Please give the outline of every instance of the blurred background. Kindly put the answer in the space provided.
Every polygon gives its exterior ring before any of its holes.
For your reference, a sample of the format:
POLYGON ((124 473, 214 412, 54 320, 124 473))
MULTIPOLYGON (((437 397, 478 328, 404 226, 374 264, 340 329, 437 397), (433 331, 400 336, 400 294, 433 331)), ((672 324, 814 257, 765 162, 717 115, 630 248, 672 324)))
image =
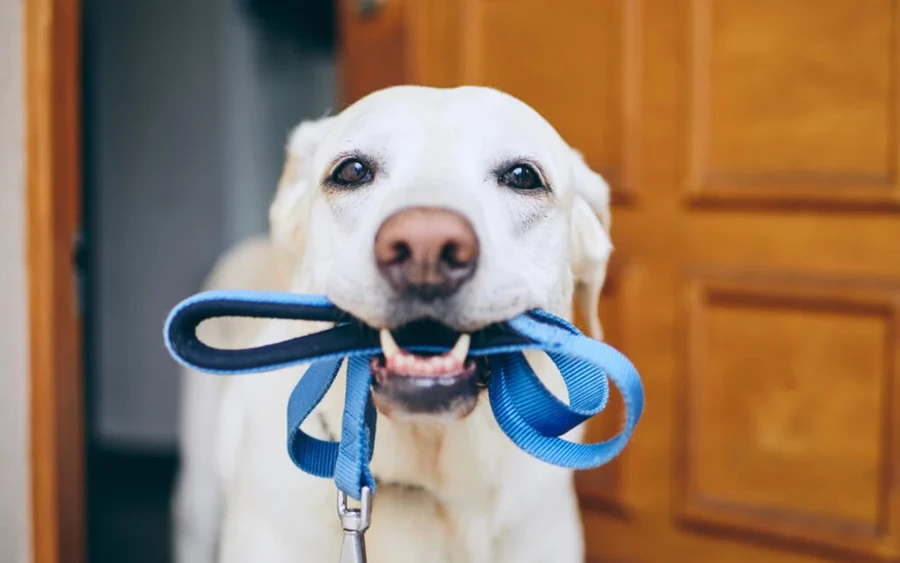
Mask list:
POLYGON ((175 302, 199 290, 219 254, 240 240, 268 230, 268 207, 284 162, 286 135, 300 120, 320 117, 337 109, 335 7, 331 0, 177 0, 83 0, 83 178, 86 381, 88 461, 87 506, 90 562, 164 562, 169 560, 170 498, 177 461, 179 370, 161 344, 161 321, 175 302))
MULTIPOLYGON (((539 110, 611 185, 614 255, 599 311, 608 341, 635 361, 647 388, 646 413, 628 449, 610 465, 577 475, 590 563, 712 562, 781 563, 900 561, 900 179, 900 1, 882 0, 85 0, 81 6, 82 219, 77 267, 81 290, 87 466, 85 519, 90 562, 169 562, 170 494, 177 463, 178 368, 162 347, 161 323, 174 303, 197 291, 221 251, 268 228, 267 209, 283 165, 286 136, 299 121, 334 113, 372 90, 395 84, 490 85, 514 94, 539 110)), ((592 440, 616 432, 622 408, 615 403, 589 427, 592 440)))

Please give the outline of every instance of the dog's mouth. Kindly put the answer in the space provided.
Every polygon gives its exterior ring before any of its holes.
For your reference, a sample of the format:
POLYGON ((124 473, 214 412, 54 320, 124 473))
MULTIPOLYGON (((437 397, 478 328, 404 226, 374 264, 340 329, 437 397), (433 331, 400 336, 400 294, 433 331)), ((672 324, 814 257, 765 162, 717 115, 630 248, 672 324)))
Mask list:
POLYGON ((433 417, 457 419, 467 416, 475 407, 489 375, 488 362, 483 358, 475 358, 468 356, 472 338, 468 333, 455 333, 435 322, 421 321, 400 328, 395 332, 385 329, 380 330, 379 337, 382 353, 371 360, 370 365, 373 376, 373 397, 376 407, 384 414, 392 418, 433 417), (418 340, 431 340, 447 342, 450 337, 455 337, 455 342, 450 350, 444 353, 436 353, 413 351, 403 347, 396 341, 413 332, 418 340))

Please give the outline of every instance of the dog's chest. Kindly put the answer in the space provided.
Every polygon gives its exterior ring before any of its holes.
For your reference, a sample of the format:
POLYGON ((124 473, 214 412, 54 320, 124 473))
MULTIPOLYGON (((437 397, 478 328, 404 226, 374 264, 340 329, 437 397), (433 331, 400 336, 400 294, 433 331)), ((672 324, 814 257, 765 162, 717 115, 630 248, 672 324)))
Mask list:
POLYGON ((483 517, 469 517, 439 502, 421 490, 388 485, 380 488, 373 513, 372 526, 366 536, 369 558, 372 563, 384 562, 401 563, 486 563, 491 562, 491 523, 480 521, 483 517))

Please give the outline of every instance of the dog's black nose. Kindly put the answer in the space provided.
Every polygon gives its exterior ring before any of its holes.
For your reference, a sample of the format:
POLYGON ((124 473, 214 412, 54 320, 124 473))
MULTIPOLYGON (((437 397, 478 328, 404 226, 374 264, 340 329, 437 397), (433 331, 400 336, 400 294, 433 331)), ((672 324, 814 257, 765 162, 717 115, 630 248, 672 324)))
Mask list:
POLYGON ((394 289, 405 296, 428 301, 448 297, 454 293, 474 275, 479 257, 479 242, 473 227, 467 219, 457 212, 437 207, 412 207, 397 212, 384 221, 375 238, 375 258, 379 269, 394 289))

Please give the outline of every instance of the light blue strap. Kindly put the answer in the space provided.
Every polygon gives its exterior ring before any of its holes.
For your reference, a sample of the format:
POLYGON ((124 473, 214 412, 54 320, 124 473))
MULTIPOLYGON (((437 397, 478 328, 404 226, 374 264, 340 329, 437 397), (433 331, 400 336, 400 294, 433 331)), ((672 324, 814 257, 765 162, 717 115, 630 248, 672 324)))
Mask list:
MULTIPOLYGON (((201 371, 220 374, 255 373, 306 363, 311 364, 294 389, 288 401, 287 415, 288 453, 295 464, 305 472, 319 477, 334 478, 338 487, 349 496, 360 500, 363 486, 375 491, 375 482, 369 466, 374 450, 377 414, 370 393, 371 375, 368 361, 379 352, 376 338, 355 342, 346 325, 280 344, 240 351, 207 348, 196 338, 196 326, 203 320, 221 315, 323 320, 340 318, 340 311, 321 296, 245 291, 239 292, 206 292, 184 301, 173 310, 166 323, 165 338, 170 352, 180 363, 201 371), (348 358, 347 384, 340 442, 318 440, 299 429, 318 404, 334 381, 344 358, 348 358)), ((493 368, 488 392, 491 407, 502 431, 520 448, 545 462, 575 469, 588 469, 607 463, 623 450, 643 412, 644 391, 638 374, 631 362, 614 348, 586 337, 570 323, 543 311, 531 311, 506 322, 508 328, 522 339, 474 340, 470 355, 488 357, 493 368), (559 437, 603 410, 608 402, 608 378, 612 380, 623 397, 626 412, 624 429, 615 438, 596 444, 573 443, 559 437), (526 349, 543 349, 559 368, 569 396, 569 405, 560 401, 541 383, 521 352, 526 349)), ((412 348, 436 351, 433 346, 412 348)))
POLYGON ((293 462, 303 471, 319 477, 332 478, 339 453, 338 442, 320 440, 308 435, 300 429, 300 425, 312 412, 325 395, 332 384, 339 370, 342 361, 338 359, 313 362, 293 390, 288 401, 287 418, 288 452, 293 462))
POLYGON ((349 362, 346 395, 338 460, 335 470, 335 478, 338 488, 359 501, 362 487, 368 487, 375 493, 375 480, 369 468, 369 462, 374 452, 375 425, 376 415, 370 392, 371 374, 367 357, 351 356, 349 362))
MULTIPOLYGON (((627 443, 643 411, 643 388, 637 371, 626 357, 608 345, 580 335, 574 335, 547 322, 546 312, 518 317, 508 322, 513 329, 540 343, 545 351, 562 353, 591 362, 612 380, 622 394, 626 413, 625 425, 620 434, 606 441, 594 444, 574 443, 539 431, 541 424, 529 424, 527 417, 533 418, 542 412, 548 412, 542 403, 548 401, 537 394, 512 394, 510 388, 516 389, 520 378, 532 379, 532 385, 541 385, 532 370, 510 369, 514 367, 506 357, 498 360, 499 376, 491 379, 490 400, 494 414, 501 428, 514 443, 530 454, 549 463, 575 469, 588 469, 607 463, 619 454, 627 443)), ((564 371, 562 375, 569 389, 571 404, 577 404, 601 390, 595 386, 592 391, 591 374, 594 370, 581 368, 564 371)), ((540 420, 543 425, 551 425, 550 421, 540 420)))
POLYGON ((375 408, 368 391, 371 377, 367 359, 352 355, 348 365, 344 415, 342 422, 341 442, 321 440, 307 434, 299 428, 322 399, 332 384, 342 364, 342 360, 326 360, 312 363, 295 387, 289 399, 287 416, 288 450, 291 459, 300 469, 315 476, 335 479, 339 488, 355 497, 365 485, 374 491, 375 483, 368 466, 374 451, 374 440, 377 420, 375 408))
POLYGON ((568 405, 556 398, 539 380, 522 353, 511 353, 497 356, 492 370, 506 377, 504 393, 516 407, 526 423, 542 434, 548 436, 559 436, 581 424, 604 409, 608 398, 607 376, 592 364, 568 358, 559 354, 549 354, 563 376, 569 398, 568 405), (584 374, 579 378, 572 374, 584 374))

